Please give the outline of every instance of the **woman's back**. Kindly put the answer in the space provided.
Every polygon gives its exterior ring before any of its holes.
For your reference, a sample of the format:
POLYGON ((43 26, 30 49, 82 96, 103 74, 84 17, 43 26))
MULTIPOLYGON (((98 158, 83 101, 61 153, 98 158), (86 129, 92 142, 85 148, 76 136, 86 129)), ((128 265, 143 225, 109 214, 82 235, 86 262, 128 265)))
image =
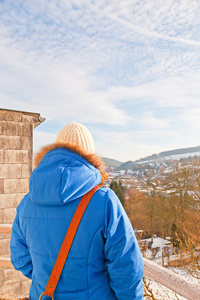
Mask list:
MULTIPOLYGON (((95 156, 89 161, 75 152, 67 148, 55 145, 50 151, 46 151, 39 154, 41 162, 31 175, 30 184, 30 190, 18 206, 17 213, 13 226, 13 231, 11 239, 11 259, 14 267, 32 280, 30 292, 30 300, 36 300, 44 291, 72 217, 83 195, 101 182, 101 175, 95 164, 96 160, 95 156)), ((72 245, 54 295, 56 300, 79 299, 83 300, 88 299, 92 300, 99 299, 109 300, 120 299, 143 299, 142 285, 143 267, 142 258, 130 223, 118 199, 112 190, 108 188, 100 188, 93 196, 84 214, 72 245)), ((44 300, 49 298, 44 296, 44 300)))

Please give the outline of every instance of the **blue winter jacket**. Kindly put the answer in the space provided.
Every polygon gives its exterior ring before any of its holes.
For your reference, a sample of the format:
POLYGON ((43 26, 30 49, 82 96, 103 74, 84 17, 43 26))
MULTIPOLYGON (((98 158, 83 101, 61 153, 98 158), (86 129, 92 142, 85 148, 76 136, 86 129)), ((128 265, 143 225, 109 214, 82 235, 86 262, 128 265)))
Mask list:
MULTIPOLYGON (((29 297, 30 300, 39 300, 39 295, 43 293, 67 230, 73 215, 82 196, 101 182, 101 176, 99 170, 92 165, 84 158, 78 154, 66 148, 58 148, 48 152, 42 159, 38 166, 33 172, 30 179, 29 193, 23 199, 17 208, 17 213, 12 227, 11 246, 11 260, 14 267, 32 280, 29 297)), ((115 193, 110 188, 100 188, 93 196, 82 219, 54 294, 55 300, 100 300, 122 300, 143 299, 143 288, 142 284, 143 270, 143 261, 132 227, 126 214, 115 193)), ((42 300, 51 299, 43 295, 42 300)))

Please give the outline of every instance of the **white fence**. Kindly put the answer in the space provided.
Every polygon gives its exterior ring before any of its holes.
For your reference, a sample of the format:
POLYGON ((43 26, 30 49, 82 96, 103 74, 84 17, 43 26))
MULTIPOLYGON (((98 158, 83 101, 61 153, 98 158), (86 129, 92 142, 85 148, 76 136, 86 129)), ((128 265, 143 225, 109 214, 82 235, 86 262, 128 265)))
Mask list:
POLYGON ((149 260, 144 258, 144 272, 145 276, 150 278, 170 289, 181 296, 185 297, 186 299, 193 300, 200 300, 200 286, 196 285, 183 277, 183 276, 177 274, 172 271, 157 264, 149 260))

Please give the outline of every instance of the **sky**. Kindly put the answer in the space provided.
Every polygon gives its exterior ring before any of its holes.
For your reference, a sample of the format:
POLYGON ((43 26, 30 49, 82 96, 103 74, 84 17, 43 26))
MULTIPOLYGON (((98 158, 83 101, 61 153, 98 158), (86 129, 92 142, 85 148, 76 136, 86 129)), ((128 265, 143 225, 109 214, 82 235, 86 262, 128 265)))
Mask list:
POLYGON ((100 0, 93 1, 80 0, 0 0, 0 108, 39 113, 46 120, 34 130, 34 151, 37 152, 43 145, 53 143, 57 134, 65 124, 74 121, 85 124, 93 135, 97 155, 116 159, 123 162, 140 158, 163 151, 200 145, 200 4, 199 0, 100 0))

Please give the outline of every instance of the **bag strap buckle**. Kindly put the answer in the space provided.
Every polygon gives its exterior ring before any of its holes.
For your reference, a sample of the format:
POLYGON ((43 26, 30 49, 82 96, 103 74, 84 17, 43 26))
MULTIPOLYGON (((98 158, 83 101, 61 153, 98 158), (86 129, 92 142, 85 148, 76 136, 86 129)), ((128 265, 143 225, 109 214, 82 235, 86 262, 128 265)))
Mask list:
MULTIPOLYGON (((43 295, 44 297, 45 293, 42 293, 39 298, 39 300, 43 299, 42 298, 43 295)), ((53 299, 51 300, 54 300, 54 296, 50 297, 53 299)))

